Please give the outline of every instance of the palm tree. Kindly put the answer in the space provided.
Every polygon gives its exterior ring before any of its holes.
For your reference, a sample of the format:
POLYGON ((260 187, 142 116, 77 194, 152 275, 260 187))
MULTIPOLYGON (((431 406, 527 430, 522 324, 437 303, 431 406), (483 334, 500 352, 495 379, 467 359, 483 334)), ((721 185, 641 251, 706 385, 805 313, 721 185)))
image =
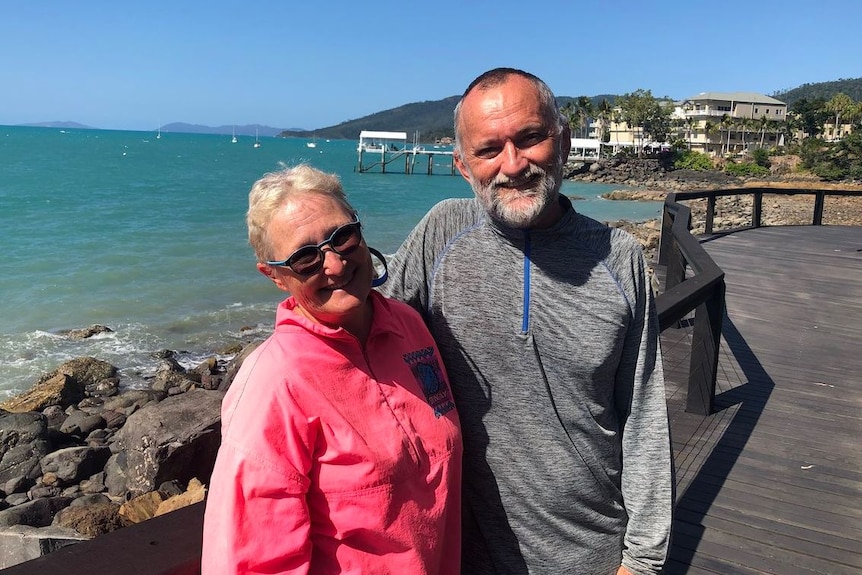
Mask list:
POLYGON ((742 134, 741 143, 743 151, 745 151, 747 147, 746 137, 748 132, 752 127, 753 120, 750 118, 740 118, 740 126, 742 130, 742 134))
POLYGON ((704 132, 706 136, 706 141, 704 145, 704 148, 707 153, 709 153, 709 148, 711 137, 716 131, 718 129, 718 125, 713 122, 707 119, 704 124, 704 132))
POLYGON ((582 137, 588 137, 589 123, 594 114, 592 103, 592 100, 586 96, 580 96, 577 100, 580 113, 580 121, 582 132, 582 137))
POLYGON ((761 136, 760 139, 760 148, 763 148, 764 144, 765 135, 768 127, 769 127, 771 120, 765 116, 762 116, 758 121, 761 136))
POLYGON ((578 123, 578 116, 577 111, 575 107, 574 101, 570 101, 561 108, 560 112, 566 119, 569 125, 569 128, 573 134, 575 132, 575 128, 578 123))
POLYGON ((854 102, 850 97, 843 93, 838 93, 825 103, 825 109, 835 115, 834 130, 834 135, 840 138, 841 120, 842 116, 852 115, 854 106, 854 102))
POLYGON ((684 120, 687 136, 688 145, 688 149, 691 150, 692 146, 692 139, 694 128, 696 121, 693 116, 687 116, 684 120))
POLYGON ((733 123, 733 119, 727 114, 723 114, 720 121, 720 129, 725 132, 727 132, 727 141, 725 144, 723 134, 724 133, 720 133, 720 137, 721 151, 722 155, 726 155, 728 153, 729 145, 729 130, 733 123))
POLYGON ((609 129, 609 125, 613 112, 613 108, 607 99, 603 98, 599 104, 597 110, 597 119, 599 130, 599 135, 598 139, 601 141, 606 142, 610 139, 609 129))

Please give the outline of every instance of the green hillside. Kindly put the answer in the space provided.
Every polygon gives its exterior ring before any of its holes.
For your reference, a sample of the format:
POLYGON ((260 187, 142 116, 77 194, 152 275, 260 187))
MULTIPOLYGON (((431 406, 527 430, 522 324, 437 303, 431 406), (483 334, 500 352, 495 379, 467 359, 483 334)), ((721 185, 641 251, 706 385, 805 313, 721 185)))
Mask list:
POLYGON ((442 100, 413 103, 380 112, 361 118, 344 122, 337 125, 312 131, 285 131, 280 134, 285 137, 308 137, 313 134, 319 137, 341 139, 358 139, 361 130, 393 131, 406 132, 411 140, 415 132, 419 132, 421 141, 428 142, 444 136, 454 136, 453 127, 453 113, 460 96, 452 96, 442 100))
POLYGON ((804 99, 810 101, 821 99, 827 101, 839 93, 843 93, 851 98, 854 102, 862 101, 862 78, 857 78, 853 79, 841 79, 833 81, 814 83, 807 83, 793 89, 775 93, 771 96, 787 104, 791 107, 798 101, 804 99))

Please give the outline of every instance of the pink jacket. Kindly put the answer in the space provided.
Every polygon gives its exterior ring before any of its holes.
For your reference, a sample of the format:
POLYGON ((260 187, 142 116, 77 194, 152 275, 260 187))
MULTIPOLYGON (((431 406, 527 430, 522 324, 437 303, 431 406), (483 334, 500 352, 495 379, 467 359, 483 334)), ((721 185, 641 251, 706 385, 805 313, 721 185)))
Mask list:
POLYGON ((295 313, 293 297, 282 302, 277 311, 275 332, 245 360, 222 405, 222 442, 211 481, 205 512, 202 575, 243 573, 340 574, 457 574, 460 560, 460 492, 462 447, 459 421, 440 355, 420 316, 406 305, 371 292, 375 319, 364 349, 350 333, 316 324, 295 313))

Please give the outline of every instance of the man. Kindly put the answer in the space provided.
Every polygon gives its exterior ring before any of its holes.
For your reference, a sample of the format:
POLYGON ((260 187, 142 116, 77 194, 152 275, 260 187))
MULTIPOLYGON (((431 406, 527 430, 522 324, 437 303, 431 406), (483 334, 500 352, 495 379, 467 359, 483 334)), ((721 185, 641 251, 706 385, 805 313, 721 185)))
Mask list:
POLYGON ((446 200, 435 206, 413 230, 390 265, 390 278, 383 291, 420 309, 438 343, 461 416, 464 441, 464 531, 463 574, 573 574, 654 573, 661 570, 667 554, 674 494, 670 443, 658 340, 659 330, 642 251, 633 237, 576 213, 568 199, 559 194, 571 136, 550 89, 536 77, 520 70, 495 68, 471 83, 455 110, 455 163, 477 198, 446 200))

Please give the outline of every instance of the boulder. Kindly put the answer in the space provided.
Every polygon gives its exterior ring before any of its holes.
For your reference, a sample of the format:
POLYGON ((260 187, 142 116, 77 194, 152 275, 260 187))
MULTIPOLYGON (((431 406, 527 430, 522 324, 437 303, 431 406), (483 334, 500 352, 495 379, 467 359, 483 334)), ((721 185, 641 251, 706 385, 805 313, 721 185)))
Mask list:
POLYGON ((106 326, 95 324, 85 328, 75 329, 59 332, 72 340, 79 340, 86 339, 98 334, 105 333, 113 333, 113 330, 106 326))
POLYGON ((127 522, 134 523, 138 523, 152 518, 155 514, 161 503, 167 499, 166 495, 157 490, 140 495, 121 505, 119 509, 119 513, 127 522))
POLYGON ((168 498, 160 504, 155 512, 154 516, 159 516, 199 502, 204 501, 206 494, 206 487, 194 477, 189 483, 187 490, 184 493, 168 498))
POLYGON ((115 411, 122 414, 127 417, 142 407, 152 402, 157 402, 162 400, 166 394, 150 390, 138 389, 129 390, 107 399, 102 406, 103 411, 115 411))
POLYGON ((127 492, 134 496, 155 490, 162 482, 175 479, 185 484, 194 477, 210 478, 220 440, 220 407, 224 394, 220 392, 193 389, 186 393, 170 397, 158 403, 145 406, 128 417, 125 425, 116 434, 113 449, 115 453, 106 466, 106 484, 111 495, 121 496, 127 492))
POLYGON ((88 478, 102 470, 111 455, 110 449, 106 447, 97 447, 88 446, 84 447, 73 447, 57 450, 43 457, 40 463, 43 475, 53 474, 56 478, 56 486, 66 486, 77 483, 88 478))
POLYGON ((49 378, 40 380, 29 390, 5 401, 0 404, 0 408, 12 412, 21 413, 40 410, 52 405, 68 406, 78 402, 84 397, 83 387, 71 376, 61 373, 56 373, 49 378))
POLYGON ((20 481, 22 477, 35 479, 34 472, 39 475, 38 462, 51 450, 46 417, 40 413, 31 412, 27 413, 10 413, 0 411, 0 485, 12 481, 20 481))
POLYGON ((107 503, 97 503, 90 505, 84 505, 70 506, 58 512, 54 518, 52 525, 72 529, 81 534, 90 537, 95 537, 116 530, 129 524, 119 513, 120 505, 108 501, 107 503))
POLYGON ((4 410, 18 413, 41 410, 51 405, 59 405, 65 408, 84 399, 86 386, 94 384, 100 381, 115 376, 117 368, 106 362, 90 357, 81 357, 69 361, 62 364, 55 370, 39 379, 30 390, 3 402, 0 406, 4 410))
POLYGON ((4 569, 45 555, 68 545, 80 542, 90 538, 70 529, 52 526, 39 528, 23 525, 17 525, 12 527, 0 528, 0 569, 4 569))
POLYGON ((68 507, 75 498, 61 496, 38 499, 0 511, 0 527, 6 527, 16 525, 28 525, 34 527, 43 527, 51 525, 54 515, 60 510, 68 507))

